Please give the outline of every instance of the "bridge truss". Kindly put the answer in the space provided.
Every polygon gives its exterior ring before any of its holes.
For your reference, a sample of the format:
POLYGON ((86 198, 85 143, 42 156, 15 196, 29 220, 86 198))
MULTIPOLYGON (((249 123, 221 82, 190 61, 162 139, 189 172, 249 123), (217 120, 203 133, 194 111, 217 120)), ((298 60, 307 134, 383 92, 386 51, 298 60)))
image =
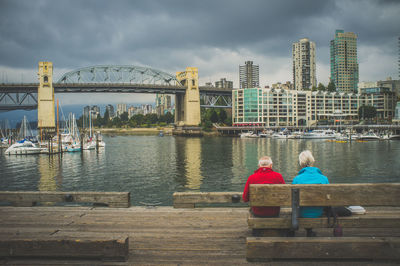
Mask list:
MULTIPOLYGON (((185 93, 185 89, 177 80, 175 76, 161 71, 150 68, 134 66, 110 66, 102 65, 82 68, 66 73, 59 79, 57 83, 53 83, 55 93, 153 93, 172 94, 185 93)), ((24 84, 0 84, 0 111, 22 109, 29 110, 36 109, 38 100, 37 95, 38 83, 26 83, 24 84)), ((201 86, 200 91, 201 107, 214 108, 222 107, 227 108, 232 107, 231 90, 201 86)))

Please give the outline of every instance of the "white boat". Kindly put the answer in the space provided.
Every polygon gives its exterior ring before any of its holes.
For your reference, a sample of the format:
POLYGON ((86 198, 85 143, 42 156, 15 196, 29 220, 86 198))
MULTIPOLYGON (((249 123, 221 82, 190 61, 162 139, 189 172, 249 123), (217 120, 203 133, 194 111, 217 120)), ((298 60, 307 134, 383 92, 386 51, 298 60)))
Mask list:
POLYGON ((287 139, 289 134, 288 133, 284 131, 279 131, 281 132, 277 132, 273 134, 272 133, 272 138, 283 139, 287 139))
POLYGON ((400 140, 400 135, 389 135, 389 140, 400 140))
POLYGON ((303 135, 303 132, 299 131, 296 131, 288 135, 288 139, 301 139, 303 135))
POLYGON ((368 133, 360 135, 357 139, 357 140, 364 141, 377 140, 381 140, 381 138, 373 132, 368 132, 368 133))
POLYGON ((244 132, 239 134, 241 138, 259 138, 259 136, 252 131, 247 131, 249 132, 244 132))
POLYGON ((34 145, 32 142, 24 139, 10 146, 5 152, 5 154, 12 155, 24 155, 37 154, 41 153, 43 149, 34 145))
POLYGON ((316 130, 318 129, 314 130, 313 131, 304 133, 302 137, 304 139, 333 139, 336 137, 335 132, 336 131, 330 130, 316 130))
POLYGON ((99 132, 101 131, 97 131, 95 135, 96 139, 95 142, 96 140, 96 146, 97 144, 99 148, 100 147, 105 147, 106 145, 107 144, 103 141, 103 137, 101 133, 99 132), (98 144, 97 143, 98 141, 98 144))

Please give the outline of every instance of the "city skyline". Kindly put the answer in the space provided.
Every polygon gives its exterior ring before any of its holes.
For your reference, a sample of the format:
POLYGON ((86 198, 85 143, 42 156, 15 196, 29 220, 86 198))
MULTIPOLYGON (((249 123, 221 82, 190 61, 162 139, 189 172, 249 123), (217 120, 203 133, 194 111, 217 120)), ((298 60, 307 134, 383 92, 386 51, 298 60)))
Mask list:
MULTIPOLYGON (((47 60, 54 63, 54 81, 66 72, 82 67, 102 64, 147 66, 173 74, 190 66, 199 67, 200 84, 215 82, 223 78, 233 81, 234 88, 239 88, 238 66, 247 61, 253 61, 260 69, 260 86, 271 85, 278 82, 292 81, 292 44, 305 36, 316 43, 316 63, 317 83, 328 84, 330 75, 329 49, 330 41, 336 30, 341 29, 357 34, 360 81, 384 80, 388 75, 395 79, 398 75, 398 33, 400 2, 390 1, 251 1, 247 3, 236 1, 203 1, 199 4, 176 1, 166 3, 162 1, 138 2, 119 1, 115 4, 104 1, 77 1, 72 4, 63 0, 56 3, 49 1, 1 1, 0 6, 1 21, 0 36, 0 81, 36 81, 37 62, 47 60), (184 29, 190 26, 190 32, 184 29)), ((155 95, 113 95, 113 102, 154 102, 155 95)), ((74 99, 73 95, 62 96, 65 104, 74 103, 78 100, 88 104, 105 103, 109 102, 110 95, 74 99)))

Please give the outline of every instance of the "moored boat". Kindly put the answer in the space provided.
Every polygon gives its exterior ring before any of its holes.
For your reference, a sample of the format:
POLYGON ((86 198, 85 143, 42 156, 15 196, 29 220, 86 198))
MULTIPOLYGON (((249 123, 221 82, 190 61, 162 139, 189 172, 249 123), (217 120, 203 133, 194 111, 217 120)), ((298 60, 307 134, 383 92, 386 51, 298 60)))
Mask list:
POLYGON ((360 135, 357 139, 358 140, 363 141, 380 140, 382 139, 379 136, 373 132, 368 132, 368 133, 360 135))
POLYGON ((336 131, 330 130, 321 130, 317 129, 312 131, 304 133, 302 137, 304 139, 333 139, 336 137, 335 132, 336 131))
POLYGON ((5 154, 12 155, 26 155, 37 154, 41 153, 43 149, 34 145, 31 141, 24 139, 10 146, 5 152, 5 154))
POLYGON ((260 136, 256 134, 252 131, 247 131, 249 132, 244 132, 239 134, 241 138, 259 138, 260 136))

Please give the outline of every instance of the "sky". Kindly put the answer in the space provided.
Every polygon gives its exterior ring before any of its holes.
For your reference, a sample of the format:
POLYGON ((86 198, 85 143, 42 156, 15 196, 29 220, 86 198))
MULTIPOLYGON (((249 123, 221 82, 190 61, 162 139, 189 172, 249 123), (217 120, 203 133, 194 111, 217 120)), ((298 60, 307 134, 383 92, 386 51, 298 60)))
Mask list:
MULTIPOLYGON (((317 81, 327 85, 330 77, 329 46, 336 29, 357 33, 358 39, 358 56, 360 81, 372 81, 383 80, 390 76, 398 80, 398 38, 400 34, 400 1, 346 0, 342 1, 318 0, 208 0, 196 1, 174 0, 111 1, 101 0, 34 0, 0 0, 0 82, 37 82, 37 67, 39 61, 53 61, 55 82, 65 73, 79 68, 97 65, 129 65, 149 67, 173 74, 177 71, 184 71, 186 67, 198 67, 200 85, 226 78, 233 81, 235 88, 239 87, 239 66, 250 60, 260 67, 260 86, 281 82, 292 81, 292 44, 305 36, 316 43, 316 63, 317 81)), ((128 103, 154 103, 154 95, 132 94, 82 95, 56 95, 65 104, 128 103)))

